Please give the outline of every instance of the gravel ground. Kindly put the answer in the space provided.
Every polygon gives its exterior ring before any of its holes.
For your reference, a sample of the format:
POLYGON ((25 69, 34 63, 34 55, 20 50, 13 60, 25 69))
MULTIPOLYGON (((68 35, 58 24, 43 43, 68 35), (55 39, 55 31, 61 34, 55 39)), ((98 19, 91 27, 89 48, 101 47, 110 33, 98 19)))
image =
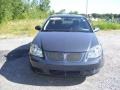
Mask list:
POLYGON ((103 46, 104 50, 104 54, 105 64, 104 66, 99 73, 93 76, 85 78, 87 79, 85 80, 81 78, 62 78, 47 76, 42 76, 32 72, 29 66, 27 51, 28 53, 27 47, 28 49, 29 45, 28 43, 32 40, 32 38, 28 38, 12 39, 6 39, 0 40, 0 90, 49 90, 47 89, 52 90, 120 90, 120 46, 120 31, 109 31, 111 32, 105 31, 107 32, 101 32, 97 33, 97 35, 99 39, 103 46))

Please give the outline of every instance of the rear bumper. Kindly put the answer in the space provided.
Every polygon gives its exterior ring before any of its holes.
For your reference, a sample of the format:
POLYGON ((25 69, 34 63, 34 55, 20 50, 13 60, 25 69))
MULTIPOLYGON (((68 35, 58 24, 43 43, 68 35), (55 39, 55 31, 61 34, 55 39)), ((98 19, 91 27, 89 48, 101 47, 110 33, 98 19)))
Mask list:
POLYGON ((103 58, 97 58, 96 60, 92 60, 95 62, 90 63, 92 62, 81 63, 71 64, 67 64, 53 63, 45 62, 45 60, 40 60, 40 58, 32 56, 32 58, 30 55, 30 62, 32 66, 33 67, 39 69, 41 69, 39 70, 43 72, 42 73, 49 75, 71 75, 86 76, 90 76, 96 74, 98 71, 99 73, 100 68, 102 67, 104 62, 103 63, 103 58))

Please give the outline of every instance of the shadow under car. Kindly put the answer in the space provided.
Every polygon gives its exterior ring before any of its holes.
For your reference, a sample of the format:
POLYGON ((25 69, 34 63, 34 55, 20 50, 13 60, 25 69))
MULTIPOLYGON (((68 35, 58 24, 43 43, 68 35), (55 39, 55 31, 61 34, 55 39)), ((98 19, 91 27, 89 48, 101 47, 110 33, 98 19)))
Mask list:
POLYGON ((77 78, 79 77, 74 78, 66 77, 60 77, 48 76, 37 74, 32 71, 30 67, 28 52, 29 52, 29 48, 30 44, 26 44, 26 45, 21 46, 9 52, 6 57, 6 61, 0 70, 0 74, 10 81, 13 82, 17 83, 30 85, 43 86, 69 86, 79 84, 84 82, 86 78, 81 77, 77 78))

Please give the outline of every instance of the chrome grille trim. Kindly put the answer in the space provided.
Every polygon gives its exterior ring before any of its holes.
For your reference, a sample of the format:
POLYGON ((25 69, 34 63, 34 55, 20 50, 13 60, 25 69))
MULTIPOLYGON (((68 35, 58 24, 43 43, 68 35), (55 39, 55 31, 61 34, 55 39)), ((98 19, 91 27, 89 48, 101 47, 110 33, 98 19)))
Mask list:
POLYGON ((84 55, 84 53, 71 53, 57 52, 45 52, 45 57, 46 55, 47 60, 56 61, 65 61, 70 62, 81 61, 84 55))

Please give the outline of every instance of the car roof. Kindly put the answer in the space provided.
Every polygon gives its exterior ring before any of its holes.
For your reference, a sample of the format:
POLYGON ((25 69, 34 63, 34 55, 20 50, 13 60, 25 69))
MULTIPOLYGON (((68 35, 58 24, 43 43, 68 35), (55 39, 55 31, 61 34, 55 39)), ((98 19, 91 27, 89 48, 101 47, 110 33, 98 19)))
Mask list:
POLYGON ((77 14, 55 14, 50 16, 51 17, 82 17, 80 18, 84 17, 85 19, 85 16, 77 14))

